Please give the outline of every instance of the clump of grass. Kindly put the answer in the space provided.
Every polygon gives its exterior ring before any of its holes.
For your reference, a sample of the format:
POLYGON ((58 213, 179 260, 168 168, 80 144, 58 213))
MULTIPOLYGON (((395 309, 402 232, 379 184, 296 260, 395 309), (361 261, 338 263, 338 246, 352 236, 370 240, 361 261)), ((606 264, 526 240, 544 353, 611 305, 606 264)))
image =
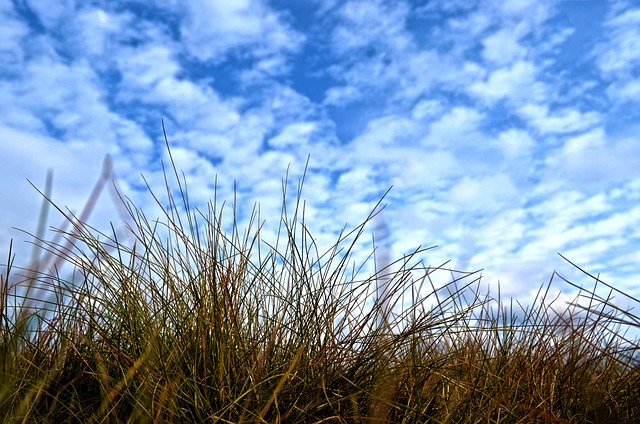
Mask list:
MULTIPOLYGON (((640 371, 633 355, 639 346, 617 330, 622 325, 639 327, 638 317, 596 294, 598 284, 613 289, 595 277, 593 290, 581 289, 581 300, 561 315, 552 309, 548 294, 553 278, 541 289, 534 305, 525 307, 480 293, 480 274, 455 272, 446 266, 426 267, 415 258, 428 249, 420 249, 388 266, 369 276, 352 263, 352 252, 381 205, 359 226, 342 232, 330 250, 321 251, 306 226, 300 186, 294 205, 289 205, 285 181, 278 239, 271 246, 261 239, 262 220, 256 207, 245 232, 238 229, 234 210, 232 231, 223 231, 224 206, 213 199, 204 211, 191 208, 187 186, 173 166, 166 174, 167 202, 162 219, 151 221, 127 199, 121 199, 131 220, 127 230, 134 240, 126 243, 117 230, 105 235, 51 202, 70 226, 56 230, 60 238, 46 241, 39 230, 33 243, 46 254, 26 269, 15 269, 11 245, 0 292, 0 414, 7 422, 469 422, 637 422, 640 418, 640 371), (438 288, 431 277, 442 272, 451 273, 451 282, 438 288), (386 298, 375 299, 375 283, 387 283, 386 298), (176 199, 167 178, 172 173, 178 186, 176 199), (60 270, 65 263, 74 270, 66 279, 60 270), (580 320, 570 314, 581 307, 580 320)), ((164 203, 151 193, 161 207, 164 203)))

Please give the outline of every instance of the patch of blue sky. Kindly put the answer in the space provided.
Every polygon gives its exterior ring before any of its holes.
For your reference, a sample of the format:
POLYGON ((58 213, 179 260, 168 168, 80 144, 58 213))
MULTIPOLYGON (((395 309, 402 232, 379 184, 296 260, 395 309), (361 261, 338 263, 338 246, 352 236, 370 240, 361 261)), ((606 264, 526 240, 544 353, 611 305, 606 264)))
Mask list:
POLYGON ((28 3, 22 2, 14 2, 13 4, 15 12, 22 21, 26 23, 31 30, 37 34, 45 34, 47 30, 44 24, 40 18, 36 11, 31 8, 28 3))

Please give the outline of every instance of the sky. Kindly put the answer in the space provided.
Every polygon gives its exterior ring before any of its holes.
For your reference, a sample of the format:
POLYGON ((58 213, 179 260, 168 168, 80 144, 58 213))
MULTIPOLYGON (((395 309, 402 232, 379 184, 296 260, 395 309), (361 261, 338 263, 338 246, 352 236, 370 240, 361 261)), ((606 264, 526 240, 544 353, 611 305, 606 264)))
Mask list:
MULTIPOLYGON (((43 190, 47 170, 53 170, 53 201, 76 211, 81 210, 100 174, 104 156, 110 154, 121 191, 150 216, 159 213, 141 175, 158 194, 165 190, 160 159, 167 160, 162 119, 177 167, 185 173, 192 203, 201 207, 214 196, 232 202, 235 183, 240 223, 246 223, 255 202, 260 203, 266 238, 279 222, 283 179, 289 167, 289 181, 297 183, 309 158, 303 196, 306 201, 306 220, 320 247, 329 249, 343 227, 360 224, 389 187, 382 219, 389 231, 377 237, 394 259, 423 246, 439 246, 422 254, 425 265, 437 266, 450 259, 450 267, 471 271, 482 269, 483 281, 495 288, 499 282, 502 296, 529 300, 555 271, 588 288, 593 282, 562 259, 558 252, 619 290, 640 297, 640 5, 633 1, 569 0, 432 0, 428 1, 336 0, 134 1, 2 0, 0 6, 0 245, 6 253, 11 238, 19 260, 30 253, 29 237, 14 228, 35 232, 41 199, 26 179, 43 190)), ((112 200, 105 193, 88 221, 100 229, 121 218, 112 200)), ((363 258, 371 251, 371 237, 367 237, 356 257, 363 258)), ((50 212, 49 225, 59 225, 60 216, 50 212)), ((571 286, 558 284, 556 288, 571 294, 571 286)))

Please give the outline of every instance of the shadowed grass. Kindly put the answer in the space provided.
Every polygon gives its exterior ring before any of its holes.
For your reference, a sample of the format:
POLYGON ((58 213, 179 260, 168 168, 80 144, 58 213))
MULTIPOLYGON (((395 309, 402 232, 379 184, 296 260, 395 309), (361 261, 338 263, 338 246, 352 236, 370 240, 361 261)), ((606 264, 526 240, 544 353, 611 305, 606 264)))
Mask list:
MULTIPOLYGON (((289 205, 285 180, 279 233, 273 246, 262 240, 260 209, 254 209, 247 229, 241 233, 232 210, 233 230, 223 231, 224 206, 213 199, 204 211, 191 208, 186 182, 181 180, 172 160, 172 172, 166 172, 166 201, 151 193, 165 213, 161 219, 151 221, 127 199, 121 199, 129 217, 127 242, 114 227, 109 235, 88 226, 86 212, 79 219, 50 202, 65 217, 68 227, 60 226, 53 241, 46 241, 40 228, 33 243, 45 256, 36 255, 28 270, 14 267, 11 245, 0 288, 0 414, 6 422, 457 422, 585 422, 631 423, 640 420, 640 375, 637 362, 637 341, 626 340, 620 327, 639 327, 638 317, 596 294, 598 285, 615 290, 595 277, 593 290, 582 289, 579 302, 561 315, 552 309, 548 294, 552 281, 541 288, 534 304, 526 307, 480 293, 480 276, 439 267, 425 267, 416 259, 428 249, 419 249, 371 275, 364 274, 365 264, 354 265, 352 254, 367 225, 380 210, 379 203, 362 225, 343 231, 330 250, 321 251, 306 226, 300 184, 294 205, 289 205), (376 281, 385 280, 387 298, 374 298, 376 281), (434 284, 434 276, 448 272, 452 280, 444 287, 434 284), (173 173, 179 196, 174 198, 168 175, 173 173), (73 271, 60 272, 64 264, 73 271)), ((90 210, 111 173, 107 165, 84 211, 90 210)))

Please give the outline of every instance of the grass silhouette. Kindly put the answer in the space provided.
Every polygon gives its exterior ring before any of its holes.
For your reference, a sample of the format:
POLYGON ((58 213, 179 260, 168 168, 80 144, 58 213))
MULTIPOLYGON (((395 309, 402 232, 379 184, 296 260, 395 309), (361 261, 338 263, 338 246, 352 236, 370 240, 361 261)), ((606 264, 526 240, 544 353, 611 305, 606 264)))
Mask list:
POLYGON ((278 238, 272 246, 262 240, 259 208, 255 208, 246 231, 239 230, 233 210, 233 230, 223 231, 224 206, 214 198, 203 211, 191 207, 186 185, 171 159, 171 169, 165 173, 168 207, 150 190, 165 216, 152 222, 126 198, 119 198, 129 217, 128 232, 134 241, 126 244, 118 230, 106 235, 88 225, 87 217, 112 175, 109 161, 79 218, 50 201, 50 176, 43 195, 46 201, 34 239, 34 255, 28 268, 15 267, 11 244, 0 287, 0 415, 5 422, 350 422, 451 422, 640 423, 640 375, 637 359, 638 341, 625 339, 623 328, 640 327, 640 318, 613 305, 612 293, 626 295, 585 272, 593 282, 593 289, 578 288, 581 296, 561 314, 554 310, 548 292, 556 274, 540 289, 533 306, 480 293, 480 274, 424 266, 416 258, 427 249, 420 249, 392 263, 379 264, 375 274, 362 276, 365 264, 353 265, 354 247, 381 208, 379 202, 364 223, 343 232, 328 251, 320 251, 305 222, 301 180, 295 203, 289 203, 285 180, 278 238), (57 209, 66 219, 51 241, 43 237, 47 204, 57 209), (439 271, 453 276, 445 287, 436 286, 432 278, 439 271), (595 293, 602 286, 612 294, 604 298, 595 293), (376 297, 376 283, 382 281, 387 287, 376 297), (175 197, 169 181, 170 174, 179 188, 175 197), (72 267, 71 277, 63 277, 62 267, 72 267))

